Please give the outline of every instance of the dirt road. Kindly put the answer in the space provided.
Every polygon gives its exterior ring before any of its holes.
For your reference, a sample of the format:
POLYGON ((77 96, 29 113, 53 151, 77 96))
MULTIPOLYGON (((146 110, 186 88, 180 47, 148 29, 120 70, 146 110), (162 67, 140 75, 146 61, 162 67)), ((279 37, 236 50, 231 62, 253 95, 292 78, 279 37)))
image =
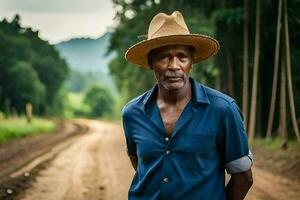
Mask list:
POLYGON ((133 171, 125 153, 125 147, 120 127, 110 123, 83 120, 80 122, 89 125, 89 132, 80 137, 70 146, 62 151, 48 166, 45 170, 42 170, 31 187, 22 193, 17 199, 32 200, 79 200, 83 199, 92 200, 121 200, 127 198, 127 189, 130 183, 133 171))
MULTIPOLYGON (((89 132, 77 138, 71 145, 64 149, 49 163, 45 169, 40 171, 34 182, 32 182, 30 187, 19 195, 16 199, 33 200, 79 200, 83 199, 90 200, 118 200, 127 199, 127 191, 130 184, 133 171, 127 158, 125 150, 125 146, 121 128, 117 124, 95 121, 82 120, 79 122, 89 126, 89 132)), ((254 167, 254 185, 251 190, 246 199, 251 200, 294 200, 299 199, 300 193, 300 188, 299 184, 254 167)))

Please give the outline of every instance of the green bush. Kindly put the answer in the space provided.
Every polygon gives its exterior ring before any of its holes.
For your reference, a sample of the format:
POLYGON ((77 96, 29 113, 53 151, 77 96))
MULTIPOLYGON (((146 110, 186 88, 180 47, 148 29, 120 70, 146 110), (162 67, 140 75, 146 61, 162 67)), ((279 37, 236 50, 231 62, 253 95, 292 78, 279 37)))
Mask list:
POLYGON ((0 113, 0 120, 4 119, 5 115, 1 110, 0 113))
POLYGON ((30 135, 44 133, 53 131, 56 127, 56 126, 55 122, 49 120, 37 118, 34 118, 31 123, 27 123, 26 118, 15 118, 11 119, 5 119, 0 121, 0 143, 2 143, 6 142, 15 138, 24 137, 30 135))
POLYGON ((114 107, 114 99, 112 95, 109 90, 100 85, 97 85, 93 86, 89 89, 88 90, 85 97, 84 102, 86 104, 90 107, 89 116, 92 117, 106 117, 110 118, 113 117, 114 113, 113 109, 114 107))

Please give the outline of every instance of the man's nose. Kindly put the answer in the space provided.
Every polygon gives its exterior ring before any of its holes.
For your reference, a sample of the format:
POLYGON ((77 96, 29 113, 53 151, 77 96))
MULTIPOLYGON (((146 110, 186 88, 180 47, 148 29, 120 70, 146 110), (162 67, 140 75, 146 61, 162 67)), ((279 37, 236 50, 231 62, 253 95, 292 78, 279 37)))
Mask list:
POLYGON ((171 58, 168 66, 169 71, 170 70, 175 70, 173 71, 178 70, 180 69, 179 61, 178 63, 178 59, 175 55, 173 58, 172 56, 172 60, 171 58))

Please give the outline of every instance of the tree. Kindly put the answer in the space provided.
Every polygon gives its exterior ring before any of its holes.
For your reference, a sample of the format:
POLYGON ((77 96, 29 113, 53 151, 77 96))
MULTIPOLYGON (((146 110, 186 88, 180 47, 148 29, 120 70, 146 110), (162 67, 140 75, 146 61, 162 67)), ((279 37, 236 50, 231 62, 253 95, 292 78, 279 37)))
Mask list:
POLYGON ((257 96, 257 89, 258 77, 259 63, 259 59, 260 47, 259 49, 260 43, 260 0, 256 0, 256 19, 255 38, 255 52, 254 59, 253 78, 252 87, 251 106, 250 112, 249 131, 248 131, 250 141, 251 140, 254 138, 255 132, 256 112, 257 96))
POLYGON ((19 108, 18 112, 24 112, 23 108, 21 109, 20 105, 22 104, 25 97, 21 100, 16 98, 18 92, 22 93, 18 89, 24 86, 26 90, 30 87, 32 87, 32 91, 27 90, 29 95, 36 103, 40 109, 34 109, 39 114, 45 114, 47 110, 51 108, 54 99, 63 82, 66 78, 68 73, 68 67, 66 63, 59 55, 55 48, 46 41, 39 38, 38 31, 34 31, 30 28, 22 28, 19 22, 20 18, 17 14, 14 19, 10 22, 4 19, 0 23, 0 47, 1 51, 0 56, 0 89, 1 93, 0 104, 0 110, 7 110, 14 108, 19 108), (24 74, 24 80, 21 80, 17 73, 24 74), (32 78, 33 83, 26 82, 26 77, 29 82, 32 78), (37 101, 39 98, 44 100, 41 101, 37 101), (20 85, 21 81, 25 85, 20 85), (13 87, 16 91, 11 90, 13 87), (6 109, 9 105, 10 109, 6 109), (35 97, 32 95, 38 95, 35 97))
POLYGON ((278 76, 279 60, 280 39, 281 27, 282 6, 282 0, 279 0, 278 3, 278 15, 277 20, 276 37, 276 41, 274 61, 274 68, 273 77, 272 90, 271 101, 269 115, 268 120, 268 124, 266 136, 269 138, 271 137, 273 124, 274 114, 275 108, 275 104, 277 89, 278 76))
POLYGON ((34 59, 33 62, 33 66, 37 73, 41 82, 45 85, 47 94, 46 97, 46 102, 51 105, 55 96, 62 85, 67 76, 68 72, 68 68, 64 61, 52 56, 50 56, 46 55, 42 57, 38 57, 38 59, 34 59))
POLYGON ((243 40, 243 93, 242 108, 244 119, 244 123, 245 129, 247 129, 248 113, 248 71, 248 29, 248 0, 244 0, 244 26, 243 35, 244 33, 243 40))
POLYGON ((94 85, 96 86, 92 86, 87 92, 84 101, 89 107, 90 105, 90 116, 93 117, 111 117, 113 114, 113 110, 114 100, 110 92, 105 88, 99 85, 94 85))
POLYGON ((293 127, 297 138, 298 142, 300 142, 300 136, 299 129, 297 124, 295 108, 294 100, 293 87, 292 85, 291 70, 290 51, 290 47, 289 45, 290 43, 289 38, 288 19, 287 8, 287 4, 286 0, 284 0, 284 18, 285 36, 285 43, 286 61, 287 70, 288 88, 288 92, 290 101, 290 105, 292 120, 293 127))
POLYGON ((287 143, 287 136, 286 117, 286 74, 285 65, 285 61, 286 60, 282 59, 281 66, 281 76, 280 95, 280 119, 279 134, 281 141, 281 145, 284 149, 286 147, 287 143))
POLYGON ((7 90, 8 94, 6 94, 9 98, 11 103, 15 109, 19 112, 25 112, 25 106, 28 102, 32 103, 33 107, 37 108, 44 103, 45 97, 45 87, 40 81, 37 74, 29 63, 21 61, 16 63, 13 67, 9 68, 8 75, 9 84, 7 90))

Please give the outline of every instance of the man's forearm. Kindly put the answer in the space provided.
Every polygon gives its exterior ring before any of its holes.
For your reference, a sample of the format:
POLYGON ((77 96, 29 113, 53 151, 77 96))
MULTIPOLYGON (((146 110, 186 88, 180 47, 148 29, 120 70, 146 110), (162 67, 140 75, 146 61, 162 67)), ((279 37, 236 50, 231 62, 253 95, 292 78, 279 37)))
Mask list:
POLYGON ((252 173, 251 169, 248 171, 236 174, 232 174, 229 182, 226 187, 226 191, 227 199, 230 200, 243 200, 248 192, 253 183, 252 173))

